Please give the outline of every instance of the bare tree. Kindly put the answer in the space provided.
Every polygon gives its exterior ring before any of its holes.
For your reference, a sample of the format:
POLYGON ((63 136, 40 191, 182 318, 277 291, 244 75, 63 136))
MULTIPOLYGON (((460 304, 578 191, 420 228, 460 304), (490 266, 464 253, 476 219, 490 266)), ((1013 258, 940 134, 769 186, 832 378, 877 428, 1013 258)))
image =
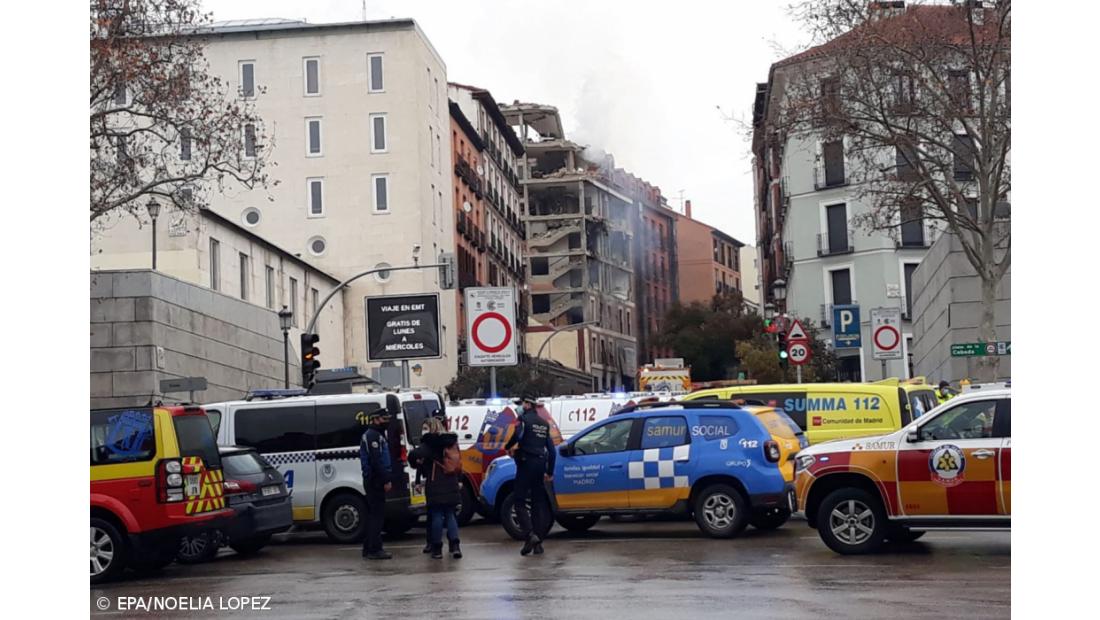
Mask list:
POLYGON ((90 0, 90 221, 109 213, 140 213, 150 196, 185 210, 205 206, 204 191, 221 190, 228 181, 250 189, 269 185, 264 169, 267 152, 263 124, 254 109, 254 93, 230 92, 227 82, 211 74, 203 52, 202 29, 210 17, 200 12, 197 0, 90 0))
MULTIPOLYGON (((997 287, 1010 266, 1010 42, 1011 4, 1009 0, 939 4, 845 0, 807 0, 792 7, 792 13, 809 28, 819 45, 783 62, 790 79, 778 118, 783 133, 814 131, 822 135, 825 148, 844 155, 844 170, 853 195, 870 208, 853 219, 864 229, 883 232, 903 242, 930 229, 954 234, 981 281, 982 312, 979 335, 983 341, 996 341, 994 310, 997 287)), ((986 358, 986 373, 996 373, 998 358, 986 358)))

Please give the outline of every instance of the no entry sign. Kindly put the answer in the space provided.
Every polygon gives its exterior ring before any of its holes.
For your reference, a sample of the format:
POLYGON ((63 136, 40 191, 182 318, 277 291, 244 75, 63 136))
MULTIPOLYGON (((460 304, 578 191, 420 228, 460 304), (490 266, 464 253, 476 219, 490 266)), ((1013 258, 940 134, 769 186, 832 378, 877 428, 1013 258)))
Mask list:
POLYGON ((466 288, 465 295, 468 362, 469 366, 509 366, 518 364, 515 319, 515 289, 507 287, 466 288))
POLYGON ((876 308, 871 310, 871 332, 873 347, 873 359, 879 360, 902 359, 901 342, 902 338, 901 331, 901 311, 897 308, 876 308))

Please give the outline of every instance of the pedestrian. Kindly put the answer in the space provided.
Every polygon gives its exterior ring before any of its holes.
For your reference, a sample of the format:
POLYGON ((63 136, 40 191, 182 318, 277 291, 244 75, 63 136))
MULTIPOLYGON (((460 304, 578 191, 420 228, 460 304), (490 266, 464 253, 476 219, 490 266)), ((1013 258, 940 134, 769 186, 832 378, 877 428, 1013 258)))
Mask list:
POLYGON ((545 482, 552 481, 556 455, 550 425, 539 416, 537 409, 537 396, 529 392, 522 395, 522 412, 517 420, 514 433, 504 448, 510 451, 514 448, 513 457, 516 463, 516 475, 514 484, 515 508, 520 528, 525 540, 520 554, 526 556, 531 553, 539 554, 543 553, 542 541, 538 533, 544 531, 546 523, 542 523, 544 515, 549 513, 549 505, 545 490, 545 482))
POLYGON ((939 404, 941 404, 954 397, 957 394, 951 388, 949 383, 945 380, 941 380, 936 391, 936 397, 939 404))
POLYGON ((366 535, 364 539, 362 553, 364 558, 374 560, 391 559, 392 554, 383 550, 382 543, 382 526, 384 519, 386 495, 392 488, 391 458, 386 435, 390 420, 389 412, 383 408, 368 415, 368 427, 362 436, 360 446, 360 456, 364 493, 366 504, 366 535))
POLYGON ((461 488, 462 466, 457 434, 447 432, 442 419, 434 414, 423 423, 420 445, 409 454, 409 463, 418 470, 418 480, 424 478, 428 518, 427 528, 428 544, 425 551, 430 552, 433 559, 442 559, 442 532, 446 526, 448 541, 448 551, 454 559, 462 558, 456 512, 461 499, 461 488))

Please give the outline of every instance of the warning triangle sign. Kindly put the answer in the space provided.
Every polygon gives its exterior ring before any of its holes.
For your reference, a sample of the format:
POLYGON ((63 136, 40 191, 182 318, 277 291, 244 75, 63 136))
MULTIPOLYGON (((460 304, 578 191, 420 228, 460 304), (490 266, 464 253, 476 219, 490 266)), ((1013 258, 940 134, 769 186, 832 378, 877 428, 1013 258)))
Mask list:
POLYGON ((786 335, 786 340, 808 340, 809 338, 806 331, 798 320, 794 320, 786 335))

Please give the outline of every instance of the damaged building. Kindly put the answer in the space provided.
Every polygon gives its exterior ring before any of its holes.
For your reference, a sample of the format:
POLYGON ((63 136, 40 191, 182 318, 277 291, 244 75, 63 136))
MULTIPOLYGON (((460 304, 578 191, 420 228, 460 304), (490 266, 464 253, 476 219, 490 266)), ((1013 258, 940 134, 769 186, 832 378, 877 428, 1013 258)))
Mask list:
POLYGON ((556 107, 518 102, 500 108, 524 144, 526 156, 519 166, 522 183, 530 295, 529 300, 528 351, 536 355, 543 348, 543 356, 591 374, 596 390, 633 389, 637 364, 632 250, 637 204, 614 185, 614 162, 609 155, 593 153, 565 137, 556 107), (576 332, 558 336, 561 331, 576 332))

